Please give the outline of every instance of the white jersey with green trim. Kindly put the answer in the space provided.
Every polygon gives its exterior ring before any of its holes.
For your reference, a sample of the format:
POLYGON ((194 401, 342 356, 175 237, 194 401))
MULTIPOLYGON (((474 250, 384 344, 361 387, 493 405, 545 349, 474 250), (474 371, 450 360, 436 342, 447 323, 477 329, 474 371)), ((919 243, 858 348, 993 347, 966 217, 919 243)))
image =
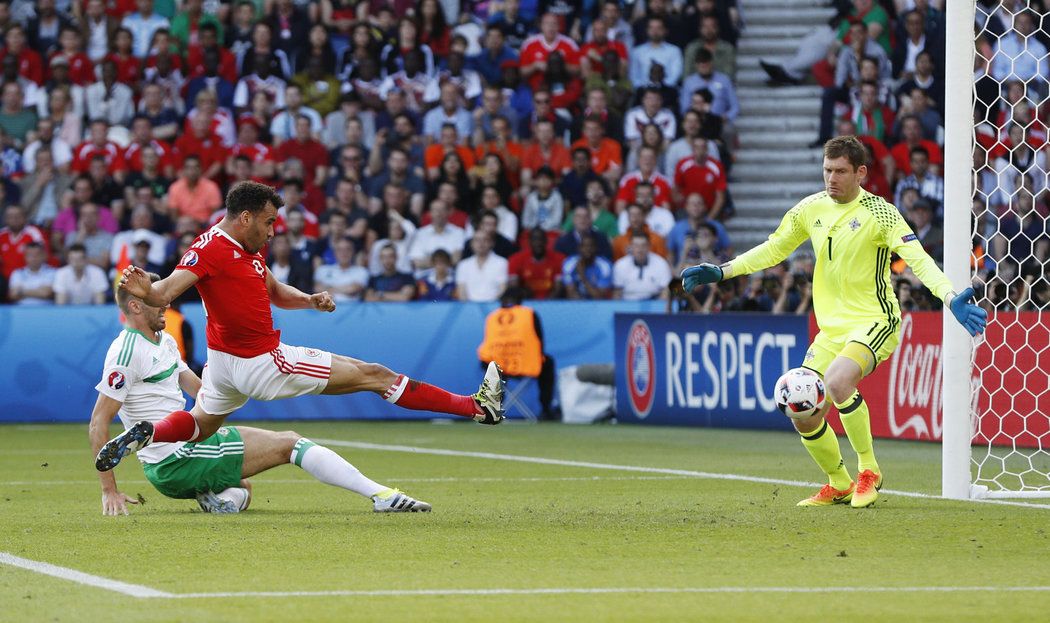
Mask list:
MULTIPOLYGON (((173 411, 186 409, 186 400, 179 383, 179 375, 188 368, 181 359, 175 339, 164 331, 159 333, 159 341, 134 329, 125 328, 112 343, 108 351, 101 380, 96 386, 97 391, 123 404, 118 413, 125 430, 142 420, 154 422, 159 421, 173 411)), ((139 460, 145 463, 158 463, 183 446, 184 442, 151 444, 137 453, 139 460)))

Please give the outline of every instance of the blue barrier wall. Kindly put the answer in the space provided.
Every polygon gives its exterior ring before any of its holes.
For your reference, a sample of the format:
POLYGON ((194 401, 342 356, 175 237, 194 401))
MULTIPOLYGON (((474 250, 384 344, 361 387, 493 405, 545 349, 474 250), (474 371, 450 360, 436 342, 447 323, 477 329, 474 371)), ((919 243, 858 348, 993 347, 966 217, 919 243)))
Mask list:
MULTIPOLYGON (((496 305, 467 303, 344 304, 334 313, 275 310, 275 322, 286 343, 310 346, 384 364, 398 372, 463 393, 474 393, 482 373, 475 351, 482 338, 484 318, 496 305)), ((105 354, 120 328, 115 307, 25 308, 4 306, 0 308, 0 421, 19 422, 56 421, 84 422, 89 419, 105 354)), ((613 361, 613 317, 616 312, 657 312, 663 310, 663 302, 580 302, 554 301, 533 304, 544 325, 547 350, 561 366, 613 361)), ((252 401, 233 417, 248 419, 380 419, 429 417, 433 414, 404 411, 371 394, 346 396, 311 396, 269 403, 252 401)), ((206 360, 203 310, 197 305, 182 310, 195 329, 197 361, 206 360)))
POLYGON ((617 415, 620 422, 767 429, 792 429, 790 421, 777 410, 773 401, 773 388, 780 375, 801 363, 808 345, 808 317, 740 314, 694 315, 625 314, 615 316, 615 343, 617 415))

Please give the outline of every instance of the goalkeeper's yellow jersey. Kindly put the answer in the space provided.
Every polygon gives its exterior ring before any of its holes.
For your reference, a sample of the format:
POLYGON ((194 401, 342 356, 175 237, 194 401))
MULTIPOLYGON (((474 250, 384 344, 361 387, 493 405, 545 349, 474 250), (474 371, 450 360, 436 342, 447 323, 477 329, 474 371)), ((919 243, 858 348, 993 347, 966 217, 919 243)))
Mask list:
POLYGON ((893 252, 903 258, 923 283, 942 300, 952 289, 951 283, 922 246, 895 206, 861 188, 858 198, 847 204, 835 203, 825 191, 806 197, 787 212, 780 225, 765 242, 730 261, 733 276, 748 274, 780 263, 808 237, 817 253, 812 288, 813 305, 818 326, 831 337, 844 337, 861 326, 882 320, 897 328, 900 323, 900 311, 890 278, 890 257, 893 252))

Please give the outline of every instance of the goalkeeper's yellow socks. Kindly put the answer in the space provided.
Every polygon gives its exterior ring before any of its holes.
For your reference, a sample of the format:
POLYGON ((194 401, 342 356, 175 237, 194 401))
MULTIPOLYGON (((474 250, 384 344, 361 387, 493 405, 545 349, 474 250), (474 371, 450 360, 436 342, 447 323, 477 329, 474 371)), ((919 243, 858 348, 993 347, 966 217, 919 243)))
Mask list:
POLYGON ((850 442, 858 457, 858 471, 870 470, 876 473, 881 473, 880 469, 874 455, 870 421, 869 408, 859 392, 855 392, 853 396, 844 403, 834 403, 839 411, 840 419, 850 442))
POLYGON ((803 444, 816 463, 828 476, 829 482, 835 489, 842 490, 850 489, 852 480, 844 466, 838 441, 834 432, 824 420, 819 429, 811 434, 802 434, 801 439, 803 444))

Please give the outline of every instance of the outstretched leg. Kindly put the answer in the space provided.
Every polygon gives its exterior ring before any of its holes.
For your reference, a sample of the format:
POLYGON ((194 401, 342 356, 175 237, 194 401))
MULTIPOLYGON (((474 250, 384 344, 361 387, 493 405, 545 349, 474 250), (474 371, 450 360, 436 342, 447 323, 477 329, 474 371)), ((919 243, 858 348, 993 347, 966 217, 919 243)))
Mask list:
POLYGON ((290 463, 300 467, 321 482, 355 492, 372 500, 376 511, 381 512, 399 511, 428 512, 431 508, 429 504, 414 499, 398 491, 375 482, 363 475, 358 469, 332 450, 311 441, 292 431, 277 432, 249 427, 237 427, 244 441, 244 455, 241 478, 248 478, 271 468, 290 463))
POLYGON ((490 364, 478 393, 472 396, 454 394, 443 389, 396 373, 382 365, 333 354, 329 381, 322 394, 345 394, 366 391, 378 394, 391 403, 409 409, 441 412, 474 419, 484 424, 496 424, 502 421, 504 413, 502 405, 504 380, 498 366, 490 364))

